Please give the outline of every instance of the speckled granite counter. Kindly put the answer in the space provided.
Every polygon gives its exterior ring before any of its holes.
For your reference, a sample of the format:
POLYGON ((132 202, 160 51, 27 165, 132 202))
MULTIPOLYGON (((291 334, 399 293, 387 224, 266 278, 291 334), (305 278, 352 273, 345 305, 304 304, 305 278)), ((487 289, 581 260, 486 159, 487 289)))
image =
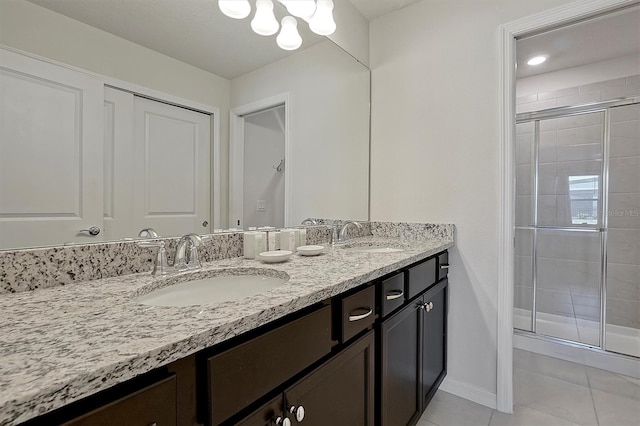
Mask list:
POLYGON ((432 236, 424 240, 395 240, 405 251, 385 254, 351 252, 341 248, 329 249, 322 255, 314 257, 293 256, 286 263, 270 264, 237 258, 205 263, 201 275, 227 268, 265 268, 284 272, 290 276, 288 283, 261 294, 238 300, 218 304, 187 307, 155 307, 139 304, 133 301, 135 295, 162 279, 143 273, 0 296, 0 311, 2 315, 0 338, 0 425, 16 424, 127 380, 137 375, 177 360, 275 319, 355 287, 451 247, 453 243, 453 225, 450 232, 432 236))

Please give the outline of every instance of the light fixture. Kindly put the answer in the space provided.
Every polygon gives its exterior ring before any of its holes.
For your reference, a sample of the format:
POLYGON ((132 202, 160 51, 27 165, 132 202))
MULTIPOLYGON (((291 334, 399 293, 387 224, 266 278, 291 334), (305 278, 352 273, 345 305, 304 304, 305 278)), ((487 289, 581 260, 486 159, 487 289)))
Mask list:
POLYGON ((218 0, 218 5, 222 13, 231 18, 236 19, 244 19, 250 14, 251 10, 251 6, 248 0, 218 0))
POLYGON ((277 0, 285 6, 288 12, 292 15, 306 20, 312 17, 316 11, 316 2, 313 0, 277 0))
MULTIPOLYGON (((319 35, 326 36, 333 34, 337 28, 333 16, 334 4, 332 0, 276 0, 286 8, 286 12, 279 10, 280 14, 285 14, 280 26, 274 12, 274 0, 255 0, 256 11, 251 23, 251 27, 255 33, 264 36, 275 35, 280 27, 280 32, 276 38, 277 45, 284 50, 294 50, 302 46, 302 39, 297 29, 297 22, 294 16, 305 20, 309 25, 310 30, 319 35)), ((249 0, 218 0, 219 9, 227 16, 236 19, 243 19, 251 13, 251 5, 249 0)))
POLYGON ((294 50, 300 47, 302 43, 302 39, 297 30, 297 22, 295 18, 290 16, 285 16, 281 21, 281 29, 279 35, 277 36, 276 41, 279 47, 285 50, 294 50))
POLYGON ((539 65, 543 63, 547 60, 547 56, 539 55, 541 56, 536 56, 529 59, 527 62, 528 65, 533 66, 539 65))
POLYGON ((256 0, 256 12, 251 24, 253 31, 260 35, 267 36, 275 34, 279 28, 279 24, 275 17, 273 10, 274 6, 272 0, 256 0))
POLYGON ((333 0, 317 0, 317 7, 315 13, 309 22, 309 27, 315 34, 326 36, 333 34, 336 29, 336 24, 333 18, 332 12, 334 7, 333 0))

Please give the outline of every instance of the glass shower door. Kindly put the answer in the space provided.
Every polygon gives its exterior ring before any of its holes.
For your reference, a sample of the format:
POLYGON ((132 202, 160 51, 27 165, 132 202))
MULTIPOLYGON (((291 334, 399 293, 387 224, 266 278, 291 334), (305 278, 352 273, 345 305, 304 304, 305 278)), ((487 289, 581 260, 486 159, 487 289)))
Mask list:
POLYGON ((601 111, 540 119, 518 124, 516 130, 516 141, 522 145, 516 148, 516 275, 514 324, 517 328, 549 336, 596 346, 600 345, 600 330, 604 235, 603 215, 604 209, 603 190, 605 186, 604 157, 605 112, 601 111), (523 317, 531 313, 530 326, 526 327, 523 317), (519 309, 518 303, 529 306, 519 309))
POLYGON ((640 104, 611 108, 610 117, 609 185, 607 246, 607 265, 605 349, 629 355, 640 356, 640 165, 640 104))

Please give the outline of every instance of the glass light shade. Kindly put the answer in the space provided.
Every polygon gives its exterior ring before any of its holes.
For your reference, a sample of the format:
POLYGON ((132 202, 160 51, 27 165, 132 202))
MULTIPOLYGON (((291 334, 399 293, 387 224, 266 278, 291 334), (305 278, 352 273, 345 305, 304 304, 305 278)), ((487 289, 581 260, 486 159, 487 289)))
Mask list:
POLYGON ((296 19, 290 16, 285 16, 281 22, 281 29, 279 34, 276 39, 276 41, 279 47, 285 50, 295 50, 299 48, 302 43, 302 39, 297 30, 297 23, 296 19))
POLYGON ((305 19, 311 18, 316 10, 316 2, 313 0, 279 0, 287 9, 287 10, 291 15, 305 19))
POLYGON ((275 17, 273 10, 274 6, 271 0, 256 0, 256 12, 251 24, 253 31, 260 35, 267 36, 275 34, 279 28, 279 24, 275 17))
POLYGON ((231 18, 236 19, 244 19, 250 14, 251 10, 251 6, 248 0, 218 0, 218 6, 222 13, 231 18))
POLYGON ((336 24, 333 18, 332 12, 334 5, 332 0, 318 0, 315 14, 312 17, 309 22, 309 28, 316 34, 325 36, 333 34, 336 29, 336 24))

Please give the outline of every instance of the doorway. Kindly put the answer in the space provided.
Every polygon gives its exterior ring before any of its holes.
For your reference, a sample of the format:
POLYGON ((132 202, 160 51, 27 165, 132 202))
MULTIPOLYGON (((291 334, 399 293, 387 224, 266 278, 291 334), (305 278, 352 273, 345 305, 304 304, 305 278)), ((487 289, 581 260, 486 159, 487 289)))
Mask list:
MULTIPOLYGON (((511 412, 513 408, 513 353, 514 341, 522 341, 519 335, 514 335, 513 322, 516 240, 516 196, 516 185, 515 181, 516 167, 515 157, 516 145, 515 123, 516 109, 515 101, 516 95, 516 40, 531 35, 574 24, 580 21, 618 11, 626 7, 637 5, 637 0, 602 0, 600 1, 579 1, 505 24, 500 27, 500 76, 501 158, 500 215, 498 305, 498 332, 497 359, 498 363, 497 384, 497 407, 500 411, 511 412)), ((584 362, 596 366, 604 366, 610 363, 605 352, 596 350, 589 353, 590 359, 583 358, 584 362)), ((637 361, 629 361, 625 358, 615 357, 630 371, 637 369, 637 361)), ((564 355, 563 349, 554 346, 556 356, 564 355)), ((533 338, 525 343, 532 345, 533 338)), ((584 351, 578 356, 583 357, 584 351)))
POLYGON ((285 156, 285 123, 284 114, 286 108, 282 105, 270 109, 249 115, 244 117, 244 166, 243 189, 243 221, 244 227, 272 226, 278 228, 284 227, 285 184, 284 173, 287 166, 285 156))
POLYGON ((288 226, 290 213, 291 170, 290 135, 290 102, 288 93, 284 93, 232 109, 230 113, 230 165, 229 188, 229 227, 243 229, 256 226, 288 226), (245 179, 249 180, 245 186, 245 179))

